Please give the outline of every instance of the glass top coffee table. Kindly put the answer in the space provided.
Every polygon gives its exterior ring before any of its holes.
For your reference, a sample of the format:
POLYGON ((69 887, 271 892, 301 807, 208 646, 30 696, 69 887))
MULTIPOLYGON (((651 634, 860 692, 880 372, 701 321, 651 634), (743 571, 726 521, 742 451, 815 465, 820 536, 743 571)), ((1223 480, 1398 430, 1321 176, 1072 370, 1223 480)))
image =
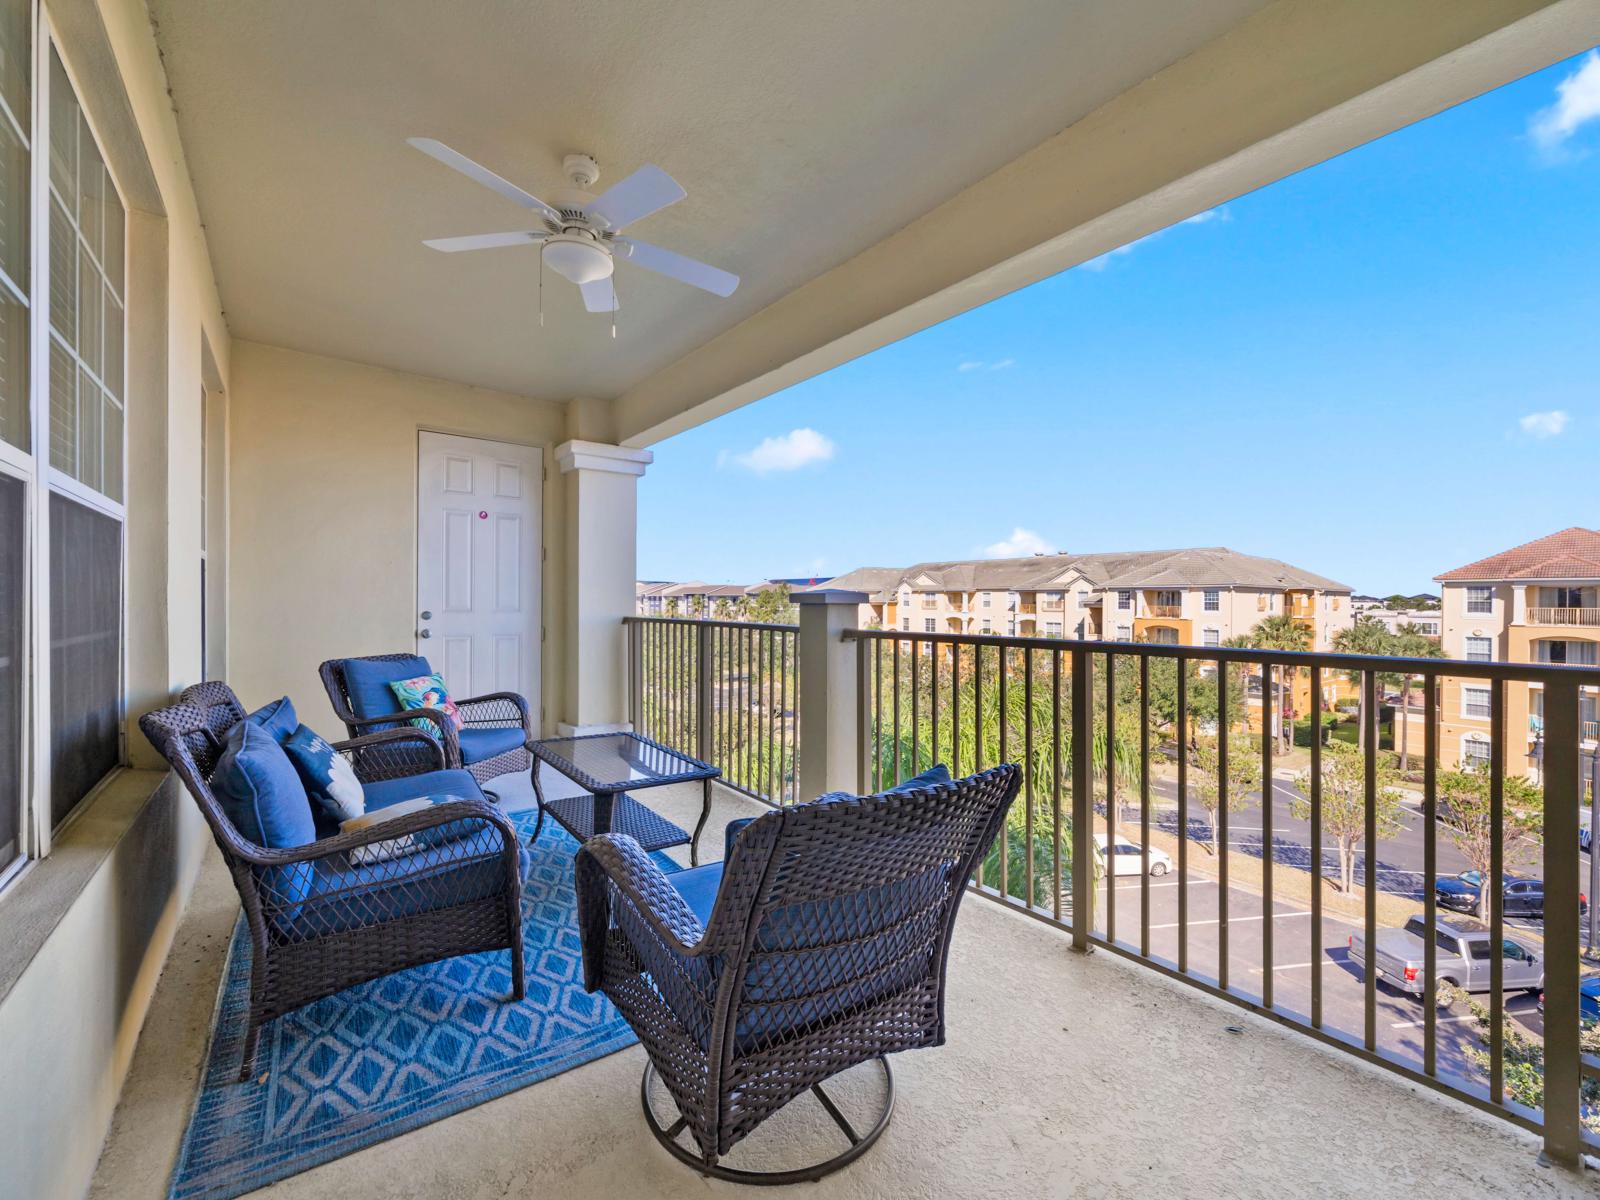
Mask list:
POLYGON ((525 746, 533 757, 531 777, 540 812, 534 835, 535 840, 547 814, 581 842, 599 834, 613 832, 630 834, 647 852, 688 843, 692 865, 698 865, 698 840, 709 816, 712 781, 721 770, 634 733, 608 733, 528 741, 525 746), (629 793, 653 787, 701 780, 703 787, 702 811, 693 836, 637 801, 629 793), (591 794, 546 800, 540 784, 540 766, 546 764, 591 794))

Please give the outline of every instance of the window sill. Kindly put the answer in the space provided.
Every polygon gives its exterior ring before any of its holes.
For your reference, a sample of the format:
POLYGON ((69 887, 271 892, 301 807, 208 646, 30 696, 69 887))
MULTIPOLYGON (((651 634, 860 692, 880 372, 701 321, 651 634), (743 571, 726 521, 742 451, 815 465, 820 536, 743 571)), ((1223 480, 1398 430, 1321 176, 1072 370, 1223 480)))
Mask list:
POLYGON ((97 871, 117 847, 164 784, 174 777, 167 771, 122 769, 111 775, 62 832, 48 858, 30 864, 0 895, 0 1003, 2 1003, 97 871))

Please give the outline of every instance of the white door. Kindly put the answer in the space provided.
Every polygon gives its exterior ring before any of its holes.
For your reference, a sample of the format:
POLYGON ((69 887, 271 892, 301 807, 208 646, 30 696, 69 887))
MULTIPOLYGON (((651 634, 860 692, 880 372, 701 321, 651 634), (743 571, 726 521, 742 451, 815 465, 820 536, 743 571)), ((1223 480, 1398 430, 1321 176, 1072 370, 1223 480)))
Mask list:
POLYGON ((443 677, 452 696, 469 697, 497 691, 515 691, 528 699, 536 723, 539 717, 540 593, 542 454, 541 449, 473 438, 423 432, 419 434, 417 648, 443 677))

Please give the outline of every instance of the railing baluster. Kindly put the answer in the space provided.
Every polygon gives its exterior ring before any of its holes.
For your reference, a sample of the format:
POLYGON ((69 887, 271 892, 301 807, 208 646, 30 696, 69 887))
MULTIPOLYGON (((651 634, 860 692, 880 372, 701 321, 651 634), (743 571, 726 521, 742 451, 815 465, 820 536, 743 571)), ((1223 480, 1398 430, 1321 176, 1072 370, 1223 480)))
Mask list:
POLYGON ((1141 887, 1140 953, 1146 957, 1150 954, 1150 718, 1149 708, 1150 658, 1142 656, 1139 661, 1140 773, 1141 887))
POLYGON ((875 793, 884 791, 882 765, 882 732, 883 728, 882 715, 882 652, 883 642, 877 638, 872 641, 874 662, 873 671, 873 697, 872 701, 873 725, 873 789, 875 793))
POLYGON ((1376 863, 1377 809, 1376 765, 1378 728, 1377 713, 1376 672, 1368 668, 1362 675, 1363 698, 1361 719, 1363 723, 1364 763, 1364 940, 1367 962, 1363 975, 1364 1046, 1369 1050, 1376 1050, 1376 969, 1377 950, 1376 897, 1377 884, 1376 863))
POLYGON ((1489 879, 1482 881, 1481 897, 1487 895, 1490 932, 1490 1037, 1489 1100, 1495 1104, 1504 1104, 1504 928, 1503 905, 1504 845, 1505 695, 1503 679, 1491 680, 1490 845, 1489 879))
POLYGON ((1033 650, 1028 647, 1023 650, 1024 715, 1024 786, 1025 820, 1025 899, 1029 909, 1036 905, 1035 820, 1034 769, 1033 650))
MULTIPOLYGON (((1009 763, 1009 705, 1008 701, 1010 645, 1000 647, 998 654, 998 701, 999 705, 998 724, 998 763, 1009 763)), ((999 858, 999 890, 1003 898, 1010 901, 1009 880, 1009 826, 1001 833, 1001 852, 999 858)))
POLYGON ((1116 888, 1117 866, 1116 826, 1115 717, 1116 708, 1115 679, 1115 656, 1108 652, 1105 656, 1105 689, 1106 707, 1105 742, 1106 850, 1103 856, 1107 894, 1105 932, 1107 942, 1116 942, 1116 888))
POLYGON ((898 785, 902 778, 901 723, 901 661, 902 641, 897 638, 893 644, 893 748, 894 758, 893 785, 898 785))
POLYGON ((1062 840, 1061 819, 1063 732, 1061 717, 1061 685, 1062 651, 1054 648, 1051 652, 1051 696, 1053 739, 1052 752, 1052 821, 1053 869, 1052 910, 1054 919, 1060 922, 1062 909, 1062 840))
POLYGON ((943 649, 940 643, 934 641, 929 644, 930 656, 930 763, 940 762, 941 735, 940 722, 940 683, 943 649))
POLYGON ((1178 759, 1177 764, 1178 876, 1178 970, 1184 974, 1188 972, 1188 850, 1189 840, 1188 793, 1189 724, 1187 690, 1189 659, 1181 654, 1177 659, 1177 687, 1176 710, 1178 759))
POLYGON ((1322 679, 1320 666, 1314 664, 1310 669, 1312 728, 1310 743, 1310 904, 1311 914, 1310 947, 1311 1025, 1320 1029, 1322 1024, 1323 908, 1322 749, 1322 679))
POLYGON ((1073 649, 1071 687, 1073 860, 1072 865, 1073 904, 1072 935, 1074 949, 1086 953, 1090 948, 1094 886, 1093 857, 1094 851, 1091 747, 1093 734, 1091 655, 1081 647, 1073 649))
MULTIPOLYGON (((1263 886, 1262 911, 1262 1003, 1265 1008, 1273 1008, 1274 982, 1274 936, 1275 916, 1273 878, 1273 753, 1277 735, 1273 728, 1274 720, 1281 721, 1284 706, 1280 700, 1273 700, 1274 667, 1264 664, 1261 751, 1262 874, 1263 886)), ((1281 687, 1287 689, 1290 685, 1290 671, 1284 667, 1281 687)))
POLYGON ((1423 846, 1424 960, 1424 986, 1423 1001, 1424 1045, 1423 1068, 1426 1075, 1437 1075, 1437 948, 1436 944, 1437 900, 1435 889, 1437 878, 1437 794, 1438 708, 1436 701, 1437 680, 1432 674, 1424 676, 1424 753, 1423 846))
MULTIPOLYGON (((1558 1163, 1577 1167, 1584 1149, 1581 1116, 1582 1061, 1579 986, 1579 806, 1582 796, 1578 747, 1580 740, 1580 694, 1576 682, 1551 682, 1545 685, 1545 738, 1541 777, 1545 792, 1543 837, 1545 857, 1545 1066, 1543 1116, 1546 1157, 1558 1163)), ((1600 897, 1590 895, 1590 903, 1600 903, 1600 897)))
POLYGON ((1218 765, 1215 782, 1218 795, 1218 825, 1212 831, 1219 871, 1218 892, 1219 924, 1217 971, 1219 987, 1227 991, 1229 976, 1229 919, 1228 748, 1228 735, 1230 721, 1226 663, 1220 660, 1217 664, 1218 741, 1217 756, 1218 765))
POLYGON ((962 646, 957 642, 951 646, 952 661, 951 684, 951 758, 950 767, 953 777, 959 778, 963 777, 961 766, 961 727, 962 697, 961 676, 962 646))

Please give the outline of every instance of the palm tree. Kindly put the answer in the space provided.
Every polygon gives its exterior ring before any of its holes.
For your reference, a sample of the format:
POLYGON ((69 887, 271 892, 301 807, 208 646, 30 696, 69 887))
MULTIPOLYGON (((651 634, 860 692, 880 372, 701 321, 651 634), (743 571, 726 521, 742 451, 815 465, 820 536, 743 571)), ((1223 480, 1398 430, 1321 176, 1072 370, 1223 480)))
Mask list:
MULTIPOLYGON (((1397 656, 1413 658, 1433 658, 1442 657, 1442 650, 1437 641, 1422 633, 1421 627, 1413 623, 1404 623, 1399 626, 1390 641, 1392 648, 1391 652, 1397 656)), ((1408 743, 1410 696, 1414 676, 1409 672, 1402 675, 1402 707, 1399 725, 1399 740, 1400 770, 1405 773, 1409 768, 1408 743)), ((1430 696, 1425 703, 1432 703, 1430 696)))
MULTIPOLYGON (((1312 631, 1287 614, 1274 614, 1260 621, 1243 639, 1244 644, 1256 649, 1301 652, 1311 649, 1312 631)), ((1289 720, 1281 722, 1285 751, 1292 749, 1293 721, 1297 715, 1293 707, 1293 689, 1300 669, 1284 667, 1282 687, 1290 702, 1289 720)), ((1272 709, 1270 668, 1263 667, 1263 737, 1271 728, 1269 714, 1272 709)))
MULTIPOLYGON (((1381 620, 1365 615, 1356 618, 1352 626, 1336 633, 1331 641, 1336 652, 1348 654, 1393 656, 1395 636, 1381 620)), ((1361 671, 1350 671, 1349 680, 1357 686, 1361 704, 1357 748, 1364 748, 1368 715, 1365 710, 1365 688, 1361 686, 1361 671)), ((1399 683, 1399 677, 1391 672, 1378 675, 1379 680, 1399 683)))

